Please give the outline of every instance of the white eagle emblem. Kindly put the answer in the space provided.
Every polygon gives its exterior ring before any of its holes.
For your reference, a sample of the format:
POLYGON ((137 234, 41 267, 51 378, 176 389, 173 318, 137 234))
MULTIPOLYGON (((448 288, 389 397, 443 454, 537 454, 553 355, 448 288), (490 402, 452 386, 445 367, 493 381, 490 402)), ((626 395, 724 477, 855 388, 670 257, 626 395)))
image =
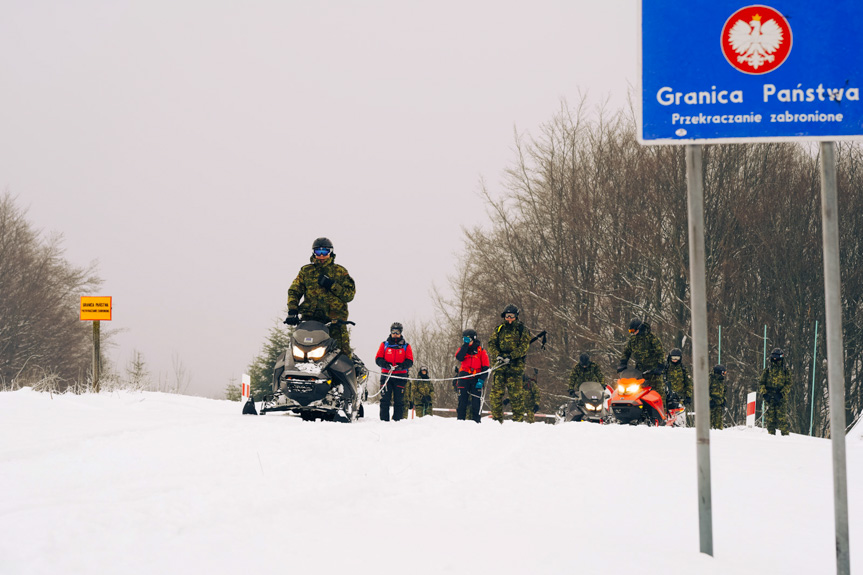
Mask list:
POLYGON ((784 39, 782 30, 775 20, 771 19, 761 24, 761 15, 755 14, 749 24, 739 19, 732 27, 728 34, 728 40, 733 50, 738 54, 737 59, 738 63, 746 63, 756 69, 768 62, 773 62, 775 57, 773 53, 782 45, 784 39))

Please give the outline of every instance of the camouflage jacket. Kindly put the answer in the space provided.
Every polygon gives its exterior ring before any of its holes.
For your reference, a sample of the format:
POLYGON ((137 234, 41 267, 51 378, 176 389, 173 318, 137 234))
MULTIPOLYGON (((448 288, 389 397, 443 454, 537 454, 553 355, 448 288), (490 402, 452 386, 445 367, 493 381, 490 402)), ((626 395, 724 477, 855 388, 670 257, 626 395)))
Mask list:
POLYGON ((784 402, 787 398, 790 392, 791 384, 791 379, 788 371, 781 363, 777 365, 771 365, 763 371, 759 383, 759 393, 765 402, 774 405, 778 405, 784 402))
POLYGON ((680 362, 676 364, 669 361, 666 368, 666 379, 669 384, 671 390, 676 393, 681 401, 685 399, 692 399, 693 395, 693 385, 691 377, 685 366, 680 362))
POLYGON ((597 364, 591 361, 586 368, 582 367, 580 363, 576 363, 570 374, 569 379, 568 390, 577 390, 582 383, 589 381, 597 382, 604 386, 605 385, 604 376, 597 364))
POLYGON ((725 404, 725 395, 726 389, 725 382, 725 378, 720 376, 715 373, 711 372, 709 376, 709 390, 710 400, 714 401, 716 406, 721 406, 725 404))
POLYGON ((519 368, 523 369, 531 338, 530 331, 518 319, 509 324, 505 322, 495 329, 488 343, 487 347, 491 362, 495 363, 497 357, 507 357, 512 360, 508 367, 519 368))
POLYGON ((422 405, 424 397, 429 397, 429 400, 433 405, 434 401, 434 387, 432 382, 428 379, 420 377, 410 380, 408 391, 408 401, 412 402, 416 405, 422 405))
POLYGON ((308 265, 303 266, 288 290, 288 309, 296 310, 306 319, 314 319, 325 321, 333 319, 344 320, 348 319, 347 303, 353 300, 356 290, 354 281, 345 268, 334 263, 335 253, 326 260, 319 262, 312 255, 308 265), (336 282, 328 289, 318 285, 318 280, 321 275, 326 275, 336 282))
POLYGON ((659 338, 650 332, 650 326, 647 324, 643 324, 642 331, 630 337, 624 350, 620 358, 620 363, 627 363, 631 357, 635 362, 635 369, 642 371, 648 371, 664 365, 665 355, 659 338))

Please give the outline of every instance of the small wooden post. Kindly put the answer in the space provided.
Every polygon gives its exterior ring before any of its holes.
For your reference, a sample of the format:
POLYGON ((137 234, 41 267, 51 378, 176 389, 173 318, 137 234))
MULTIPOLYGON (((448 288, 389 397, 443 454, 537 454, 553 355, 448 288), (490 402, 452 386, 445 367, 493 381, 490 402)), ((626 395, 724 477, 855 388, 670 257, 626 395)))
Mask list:
POLYGON ((100 374, 100 321, 97 320, 92 321, 93 327, 93 366, 92 371, 93 375, 92 388, 95 393, 99 393, 100 389, 100 384, 99 380, 100 374))

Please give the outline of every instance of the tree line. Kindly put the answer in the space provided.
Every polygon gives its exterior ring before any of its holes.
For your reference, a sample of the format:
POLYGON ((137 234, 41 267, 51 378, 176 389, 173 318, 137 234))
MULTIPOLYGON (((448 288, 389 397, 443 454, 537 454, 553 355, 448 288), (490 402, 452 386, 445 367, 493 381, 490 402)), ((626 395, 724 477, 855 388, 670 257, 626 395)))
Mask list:
MULTIPOLYGON (((661 339, 665 352, 678 347, 691 365, 688 229, 684 148, 680 146, 642 146, 637 141, 635 116, 631 110, 588 114, 583 100, 575 109, 566 103, 535 135, 516 134, 513 159, 499 188, 480 183, 489 220, 464 231, 464 251, 445 288, 434 291, 439 321, 417 325, 413 350, 441 375, 453 369, 452 351, 464 327, 474 327, 487 340, 507 302, 522 308, 521 318, 535 333, 544 328, 550 336, 545 351, 532 351, 527 370, 539 368, 544 410, 552 410, 564 400, 567 376, 581 352, 587 351, 611 380, 633 316, 644 319, 661 339)), ((782 348, 793 379, 790 418, 793 432, 810 433, 810 413, 814 413, 814 435, 825 436, 829 427, 825 341, 819 162, 816 147, 786 143, 704 146, 705 234, 710 365, 721 362, 728 368, 726 425, 744 422, 747 392, 756 390, 765 351, 782 348), (816 320, 820 328, 815 351, 816 320)), ((845 361, 846 421, 853 422, 863 406, 860 379, 863 351, 863 151, 858 144, 841 143, 837 147, 845 361)))

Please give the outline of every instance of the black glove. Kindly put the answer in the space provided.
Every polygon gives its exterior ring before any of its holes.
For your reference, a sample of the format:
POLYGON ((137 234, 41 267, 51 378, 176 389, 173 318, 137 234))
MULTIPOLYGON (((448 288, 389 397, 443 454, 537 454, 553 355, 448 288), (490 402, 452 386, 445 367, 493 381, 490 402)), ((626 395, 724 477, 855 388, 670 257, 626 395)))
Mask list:
POLYGON ((710 408, 712 409, 716 407, 716 403, 715 400, 711 399, 709 403, 710 403, 710 408))
POLYGON ((664 372, 661 366, 643 372, 643 375, 647 376, 650 375, 660 375, 664 372))
POLYGON ((623 362, 621 362, 616 369, 617 372, 619 373, 627 368, 627 363, 623 362))
POLYGON ((284 321, 284 323, 291 326, 295 326, 299 324, 298 314, 297 310, 289 310, 287 318, 284 321))
POLYGON ((421 398, 422 405, 430 405, 431 403, 431 397, 428 395, 426 395, 421 398))
POLYGON ((409 409, 414 409, 414 402, 410 401, 412 402, 409 402, 409 409))
POLYGON ((687 406, 691 404, 691 398, 687 398, 689 397, 683 399, 683 405, 687 406))
POLYGON ((502 405, 505 406, 509 405, 510 401, 509 398, 507 398, 503 400, 502 405))
POLYGON ((536 413, 539 409, 539 405, 535 403, 532 409, 533 413, 536 413))
POLYGON ((453 381, 452 383, 452 387, 454 392, 458 392, 457 384, 456 381, 453 381))
POLYGON ((335 281, 324 273, 320 273, 318 280, 318 285, 323 287, 326 289, 330 289, 334 285, 335 281))
POLYGON ((567 391, 571 397, 575 397, 576 394, 575 389, 571 389, 567 391))

